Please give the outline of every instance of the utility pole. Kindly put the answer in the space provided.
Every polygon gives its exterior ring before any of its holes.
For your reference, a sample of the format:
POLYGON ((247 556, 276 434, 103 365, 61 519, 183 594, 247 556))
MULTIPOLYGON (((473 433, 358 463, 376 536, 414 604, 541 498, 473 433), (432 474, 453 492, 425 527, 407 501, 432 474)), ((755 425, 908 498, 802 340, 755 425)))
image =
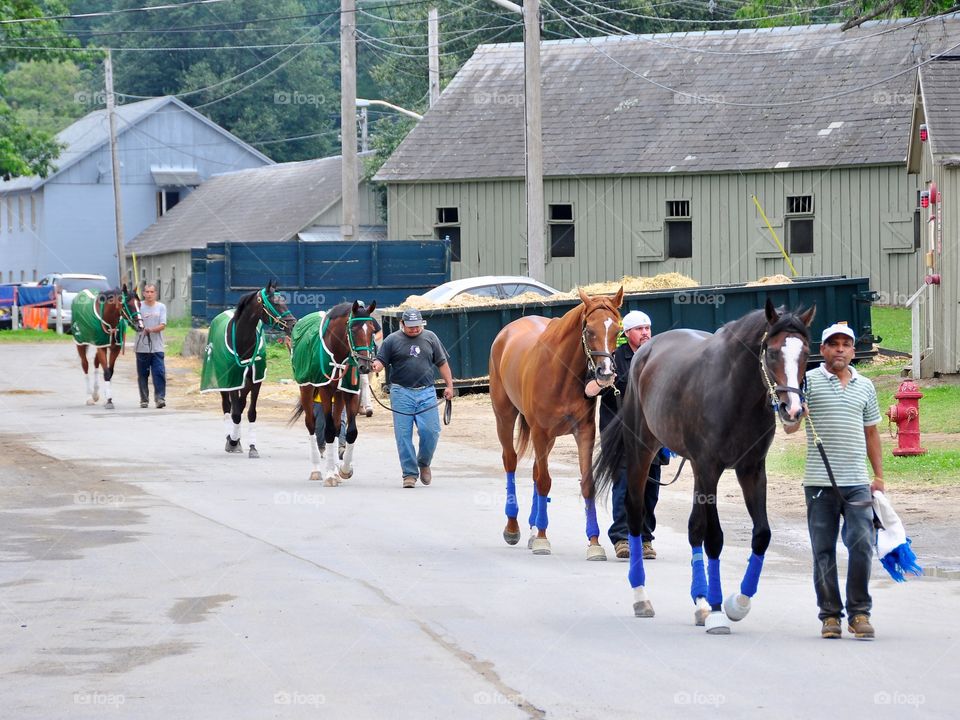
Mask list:
POLYGON ((368 107, 361 107, 360 112, 361 144, 361 152, 366 152, 369 150, 368 135, 368 107))
POLYGON ((105 64, 105 76, 106 106, 109 124, 109 129, 115 210, 115 224, 119 285, 126 283, 126 272, 125 251, 120 182, 121 182, 117 140, 115 110, 115 103, 113 77, 112 54, 108 48, 105 64))
POLYGON ((340 38, 341 82, 342 212, 341 236, 343 240, 357 240, 357 214, 358 198, 356 94, 356 23, 355 0, 341 0, 341 34, 340 38))
POLYGON ((428 52, 429 96, 429 106, 431 107, 438 101, 440 94, 439 51, 438 9, 435 7, 429 9, 428 14, 428 52))
POLYGON ((543 165, 541 106, 540 32, 540 0, 524 0, 523 9, 524 29, 525 105, 526 145, 527 252, 528 275, 542 283, 545 279, 545 247, 543 165))

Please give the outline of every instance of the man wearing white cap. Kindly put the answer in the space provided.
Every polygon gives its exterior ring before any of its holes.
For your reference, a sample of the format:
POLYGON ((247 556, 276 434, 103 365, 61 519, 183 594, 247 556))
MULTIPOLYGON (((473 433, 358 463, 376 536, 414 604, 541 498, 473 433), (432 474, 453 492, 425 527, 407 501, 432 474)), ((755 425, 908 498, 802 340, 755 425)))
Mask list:
MULTIPOLYGON (((881 418, 874 385, 851 366, 855 351, 856 335, 846 323, 836 323, 823 331, 820 348, 824 361, 819 367, 806 373, 806 421, 807 447, 804 484, 808 524, 814 562, 814 584, 822 623, 821 636, 827 639, 841 638, 843 607, 838 579, 836 547, 842 517, 843 523, 842 538, 848 552, 846 591, 846 609, 849 632, 859 639, 872 640, 876 634, 870 622, 872 603, 869 587, 874 530, 871 500, 873 491, 883 491, 882 449, 878 427, 881 418), (821 440, 837 485, 835 491, 814 440, 814 427, 821 440), (875 478, 871 484, 866 468, 868 459, 875 478)), ((798 430, 797 426, 784 426, 788 433, 798 430)))
MULTIPOLYGON (((584 392, 589 398, 601 394, 599 426, 601 433, 617 414, 628 382, 630 366, 634 355, 651 337, 651 321, 648 315, 641 311, 635 310, 628 313, 621 319, 626 342, 613 353, 613 363, 616 376, 614 386, 621 394, 619 399, 612 387, 601 388, 594 379, 589 379, 584 392)), ((626 469, 622 467, 613 486, 612 499, 613 522, 608 533, 618 558, 629 558, 628 526, 626 516, 626 469)), ((648 478, 656 482, 646 482, 644 498, 644 515, 642 537, 644 559, 656 559, 656 552, 652 545, 656 523, 654 512, 659 496, 660 464, 666 464, 666 457, 661 451, 654 459, 648 478)))

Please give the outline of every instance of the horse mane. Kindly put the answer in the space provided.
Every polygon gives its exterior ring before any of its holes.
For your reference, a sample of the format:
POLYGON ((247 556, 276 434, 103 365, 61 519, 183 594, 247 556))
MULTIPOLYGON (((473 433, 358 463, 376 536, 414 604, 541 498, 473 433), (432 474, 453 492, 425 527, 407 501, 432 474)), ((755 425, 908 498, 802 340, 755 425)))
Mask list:
MULTIPOLYGON (((549 323, 544 331, 542 336, 544 340, 558 342, 562 340, 566 337, 570 326, 575 325, 574 320, 578 323, 582 322, 586 305, 582 301, 559 318, 555 318, 560 322, 553 323, 549 323)), ((612 296, 594 296, 594 299, 601 302, 606 308, 616 312, 618 308, 614 307, 612 301, 612 296)))
POLYGON ((251 292, 241 297, 237 304, 235 312, 235 317, 240 317, 248 306, 259 293, 259 289, 251 292))
MULTIPOLYGON (((760 340, 764 332, 768 332, 766 314, 764 309, 757 309, 740 318, 727 322, 718 330, 718 334, 723 333, 729 333, 735 338, 751 346, 760 340)), ((768 334, 772 336, 784 331, 799 333, 805 337, 809 337, 809 330, 800 317, 802 310, 788 311, 781 305, 777 310, 779 318, 769 330, 768 334)))
POLYGON ((349 314, 352 309, 353 303, 351 302, 344 302, 336 305, 329 310, 326 315, 327 318, 332 320, 340 317, 349 315, 349 314))

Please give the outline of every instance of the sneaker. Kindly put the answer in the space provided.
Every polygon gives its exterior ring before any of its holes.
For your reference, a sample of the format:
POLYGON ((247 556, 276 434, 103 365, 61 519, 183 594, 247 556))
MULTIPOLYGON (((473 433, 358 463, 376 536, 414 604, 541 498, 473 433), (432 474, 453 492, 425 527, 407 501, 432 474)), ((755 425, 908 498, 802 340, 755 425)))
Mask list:
POLYGON ((159 398, 156 402, 156 408, 161 409, 165 407, 165 399, 163 398, 159 398))
POLYGON ((821 637, 825 639, 837 639, 841 637, 842 633, 842 628, 840 620, 838 617, 828 617, 823 620, 821 632, 821 637))
POLYGON ((146 401, 141 401, 140 404, 140 408, 143 409, 147 408, 148 406, 148 402, 146 401))
POLYGON ((413 488, 416 486, 417 478, 414 476, 404 476, 402 483, 403 488, 413 488))
POLYGON ((644 560, 652 560, 657 558, 657 554, 650 541, 646 541, 642 543, 642 556, 644 560))
POLYGON ((875 631, 869 620, 869 616, 865 614, 858 614, 849 619, 848 629, 857 639, 872 640, 875 636, 875 631))
POLYGON ((419 466, 420 476, 420 480, 424 486, 430 485, 432 479, 432 475, 430 466, 419 466))
POLYGON ((620 559, 629 559, 630 555, 629 542, 626 540, 620 540, 615 543, 614 549, 616 557, 620 559))

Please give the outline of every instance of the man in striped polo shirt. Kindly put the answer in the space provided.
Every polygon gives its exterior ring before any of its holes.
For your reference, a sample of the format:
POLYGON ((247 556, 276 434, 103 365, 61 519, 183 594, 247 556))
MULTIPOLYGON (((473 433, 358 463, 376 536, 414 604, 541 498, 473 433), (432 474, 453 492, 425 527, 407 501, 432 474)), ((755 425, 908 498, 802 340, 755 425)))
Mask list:
MULTIPOLYGON (((882 451, 878 425, 881 419, 874 385, 850 366, 854 357, 856 336, 846 323, 837 323, 823 331, 820 349, 824 361, 819 367, 806 373, 807 448, 804 481, 808 525, 814 560, 814 581, 824 638, 841 638, 841 619, 844 607, 839 587, 836 552, 841 516, 843 520, 842 539, 848 551, 846 606, 849 630, 857 639, 873 639, 876 633, 869 620, 872 604, 869 588, 874 531, 871 500, 873 490, 883 491, 882 451), (814 441, 814 429, 821 440, 838 488, 833 489, 825 466, 814 441), (866 468, 868 459, 875 478, 871 484, 866 468)), ((786 432, 795 432, 799 426, 794 426, 786 432)))

